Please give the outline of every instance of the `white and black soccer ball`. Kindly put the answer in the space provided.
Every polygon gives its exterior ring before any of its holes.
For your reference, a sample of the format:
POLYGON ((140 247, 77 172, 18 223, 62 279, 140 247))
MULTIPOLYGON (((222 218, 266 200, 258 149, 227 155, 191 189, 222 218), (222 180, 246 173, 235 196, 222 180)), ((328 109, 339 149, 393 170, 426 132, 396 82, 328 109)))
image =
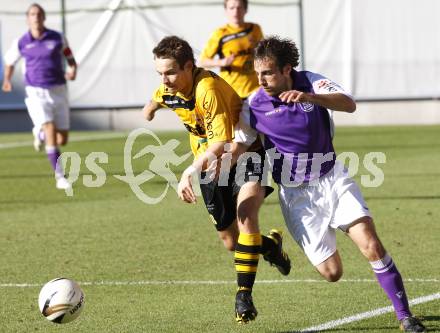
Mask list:
POLYGON ((84 307, 84 294, 81 288, 75 281, 65 278, 57 278, 46 283, 42 288, 40 292, 38 302, 40 311, 49 321, 60 324, 71 322, 78 317, 84 307))

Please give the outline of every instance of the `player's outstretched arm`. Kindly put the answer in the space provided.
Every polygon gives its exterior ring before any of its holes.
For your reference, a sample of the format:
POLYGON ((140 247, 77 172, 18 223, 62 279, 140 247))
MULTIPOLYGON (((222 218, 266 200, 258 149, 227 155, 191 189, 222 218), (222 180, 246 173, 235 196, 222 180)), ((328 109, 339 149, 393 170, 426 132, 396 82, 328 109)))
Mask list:
POLYGON ((3 80, 2 89, 4 92, 11 92, 12 90, 12 85, 11 80, 14 70, 14 66, 10 65, 6 65, 4 69, 4 76, 3 80))
POLYGON ((221 172, 229 172, 230 169, 226 170, 222 170, 222 161, 225 159, 229 159, 230 161, 227 165, 231 168, 235 165, 240 157, 243 153, 247 152, 250 146, 240 142, 232 142, 230 146, 231 147, 230 151, 224 153, 217 159, 212 159, 204 171, 213 177, 213 179, 218 179, 221 172))
POLYGON ((295 103, 298 102, 302 103, 307 102, 318 105, 336 111, 340 111, 352 113, 356 110, 356 104, 353 99, 346 95, 341 93, 319 94, 307 93, 295 90, 291 90, 289 91, 285 91, 280 94, 279 97, 282 101, 287 103, 291 102, 295 103))
POLYGON ((158 102, 151 100, 150 102, 145 105, 142 111, 145 119, 148 121, 150 121, 154 119, 155 113, 157 110, 161 108, 161 106, 158 102))

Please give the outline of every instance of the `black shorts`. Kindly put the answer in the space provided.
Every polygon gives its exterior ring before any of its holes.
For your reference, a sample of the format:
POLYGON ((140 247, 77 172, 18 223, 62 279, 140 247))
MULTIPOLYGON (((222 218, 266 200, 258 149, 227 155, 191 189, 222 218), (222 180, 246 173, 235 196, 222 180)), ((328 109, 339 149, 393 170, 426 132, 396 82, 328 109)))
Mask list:
MULTIPOLYGON (((235 182, 236 172, 236 165, 231 170, 229 174, 227 185, 220 186, 216 180, 206 184, 200 184, 201 192, 207 209, 213 223, 218 231, 222 231, 228 228, 233 223, 236 218, 237 212, 237 196, 241 187, 235 182)), ((244 178, 245 182, 249 181, 249 176, 256 176, 261 181, 263 173, 264 149, 258 152, 262 158, 261 159, 261 163, 254 163, 250 158, 247 160, 244 178)), ((265 196, 270 195, 274 189, 269 186, 265 186, 266 191, 265 196)), ((201 173, 202 178, 206 178, 206 172, 201 173)))

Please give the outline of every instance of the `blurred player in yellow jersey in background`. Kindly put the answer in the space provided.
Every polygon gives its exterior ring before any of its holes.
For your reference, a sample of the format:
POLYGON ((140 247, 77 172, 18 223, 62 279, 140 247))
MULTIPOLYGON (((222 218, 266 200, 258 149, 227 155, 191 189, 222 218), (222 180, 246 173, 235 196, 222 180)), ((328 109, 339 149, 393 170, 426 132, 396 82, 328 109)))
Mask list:
MULTIPOLYGON (((213 156, 219 158, 225 151, 225 144, 231 143, 234 137, 234 127, 238 121, 242 106, 242 101, 233 88, 215 73, 196 67, 192 49, 186 41, 175 36, 170 36, 162 39, 153 51, 156 70, 161 77, 162 83, 153 95, 152 99, 143 109, 145 118, 149 121, 153 119, 157 109, 164 107, 172 109, 179 117, 190 134, 190 145, 195 158, 193 162, 183 173, 178 186, 178 195, 185 202, 193 204, 196 200, 192 185, 192 178, 199 176, 205 180, 204 171, 213 156)), ((253 304, 251 293, 255 278, 260 254, 286 276, 290 270, 290 260, 282 249, 282 239, 280 234, 273 231, 267 236, 261 235, 258 225, 258 210, 267 191, 260 188, 258 179, 261 180, 263 168, 261 163, 247 163, 244 183, 240 188, 235 179, 235 166, 231 170, 224 183, 218 180, 199 183, 206 208, 214 223, 219 236, 228 250, 235 251, 235 264, 237 275, 238 291, 236 297, 236 317, 238 322, 246 322, 255 318, 257 312, 253 304)))
POLYGON ((253 64, 253 51, 258 42, 263 38, 262 30, 258 24, 243 21, 249 4, 247 0, 224 0, 224 7, 228 22, 227 24, 215 30, 208 41, 199 59, 199 65, 205 68, 220 67, 220 75, 224 80, 230 84, 242 99, 246 98, 255 90, 259 87, 257 78, 253 64))
MULTIPOLYGON (((199 66, 206 68, 220 67, 220 75, 237 93, 244 102, 259 86, 258 78, 254 69, 254 49, 263 36, 262 30, 258 24, 245 22, 245 17, 248 7, 248 0, 224 0, 224 6, 227 19, 227 24, 216 29, 211 35, 199 59, 199 66)), ((249 245, 260 242, 258 215, 259 210, 266 196, 271 193, 272 189, 262 186, 260 182, 247 181, 241 188, 238 200, 238 227, 240 234, 235 256, 236 269, 239 273, 238 280, 239 289, 236 300, 236 320, 241 323, 245 323, 255 318, 257 313, 250 296, 252 289, 253 282, 240 281, 240 270, 247 270, 248 255, 241 255, 242 243, 249 245), (243 215, 242 207, 246 207, 246 215, 243 215)), ((275 241, 280 250, 278 260, 271 259, 264 255, 264 259, 276 265, 279 270, 284 276, 290 272, 290 260, 282 249, 282 232, 272 229, 267 237, 275 241)), ((258 152, 261 157, 261 161, 264 161, 264 150, 257 140, 249 150, 258 152)), ((265 243, 264 237, 261 243, 265 243)))

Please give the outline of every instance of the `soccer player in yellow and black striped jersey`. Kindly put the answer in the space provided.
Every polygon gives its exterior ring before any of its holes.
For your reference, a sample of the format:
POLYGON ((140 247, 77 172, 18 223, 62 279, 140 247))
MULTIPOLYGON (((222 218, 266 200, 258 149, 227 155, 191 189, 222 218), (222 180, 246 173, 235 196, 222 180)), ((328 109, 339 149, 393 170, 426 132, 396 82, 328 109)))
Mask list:
POLYGON ((262 30, 258 24, 244 21, 244 17, 247 11, 248 4, 248 0, 224 0, 225 12, 228 20, 227 24, 215 30, 211 35, 199 59, 199 65, 205 68, 220 67, 220 76, 224 79, 231 85, 241 98, 246 98, 259 87, 257 76, 254 70, 253 59, 253 51, 258 42, 263 38, 262 30))
MULTIPOLYGON (((190 145, 195 158, 192 164, 183 173, 178 186, 178 195, 185 202, 194 203, 196 199, 192 186, 192 177, 196 174, 202 174, 213 155, 218 158, 225 152, 225 144, 232 142, 235 125, 238 121, 242 105, 242 101, 235 91, 221 78, 212 72, 196 67, 192 50, 187 42, 175 36, 163 38, 153 50, 156 69, 162 79, 162 83, 153 95, 152 101, 143 108, 145 118, 150 121, 154 118, 156 110, 162 107, 171 108, 179 117, 190 134, 190 145)), ((272 233, 267 236, 261 235, 258 228, 258 210, 264 198, 264 190, 254 194, 242 190, 246 184, 241 189, 235 182, 235 169, 233 168, 228 178, 227 186, 223 186, 217 180, 200 184, 202 195, 207 209, 222 241, 227 249, 235 252, 235 262, 239 291, 236 297, 236 312, 238 322, 246 322, 255 318, 257 313, 252 301, 251 292, 257 269, 259 255, 263 254, 264 258, 279 269, 285 276, 290 270, 290 261, 282 250, 281 235, 272 233), (237 209, 239 221, 248 231, 243 235, 242 227, 238 228, 237 221, 237 209)), ((263 167, 250 164, 246 169, 247 178, 254 176, 261 180, 263 167)))
POLYGON ((192 85, 187 92, 174 91, 170 84, 162 84, 154 93, 153 100, 162 106, 170 108, 177 114, 190 134, 190 143, 191 149, 196 159, 207 150, 208 146, 218 142, 230 142, 233 137, 234 125, 237 123, 242 104, 241 100, 233 90, 222 80, 215 73, 199 68, 195 68, 191 73, 192 85))
MULTIPOLYGON (((199 59, 199 65, 206 68, 220 67, 220 76, 230 84, 243 100, 259 87, 258 79, 254 69, 253 51, 258 42, 263 38, 262 30, 258 24, 245 22, 245 17, 248 7, 248 0, 224 0, 224 7, 228 23, 215 30, 211 35, 199 59)), ((236 320, 243 323, 254 318, 257 312, 253 305, 247 308, 253 308, 254 312, 243 310, 242 304, 248 303, 252 304, 251 293, 259 256, 256 250, 262 241, 258 227, 258 210, 267 194, 267 187, 263 187, 257 182, 248 182, 241 187, 239 202, 251 202, 253 207, 253 216, 245 216, 248 222, 242 221, 240 213, 238 217, 239 237, 235 254, 235 266, 237 271, 239 288, 236 303, 236 320), (250 265, 251 259, 256 260, 250 265), (250 299, 247 303, 246 298, 250 299)), ((281 249, 282 236, 278 230, 272 230, 268 236, 276 239, 281 249)), ((265 154, 262 147, 252 147, 260 151, 262 158, 265 154)), ((283 274, 287 274, 288 270, 280 269, 283 274)), ((271 261, 269 257, 265 254, 264 259, 271 261)))

